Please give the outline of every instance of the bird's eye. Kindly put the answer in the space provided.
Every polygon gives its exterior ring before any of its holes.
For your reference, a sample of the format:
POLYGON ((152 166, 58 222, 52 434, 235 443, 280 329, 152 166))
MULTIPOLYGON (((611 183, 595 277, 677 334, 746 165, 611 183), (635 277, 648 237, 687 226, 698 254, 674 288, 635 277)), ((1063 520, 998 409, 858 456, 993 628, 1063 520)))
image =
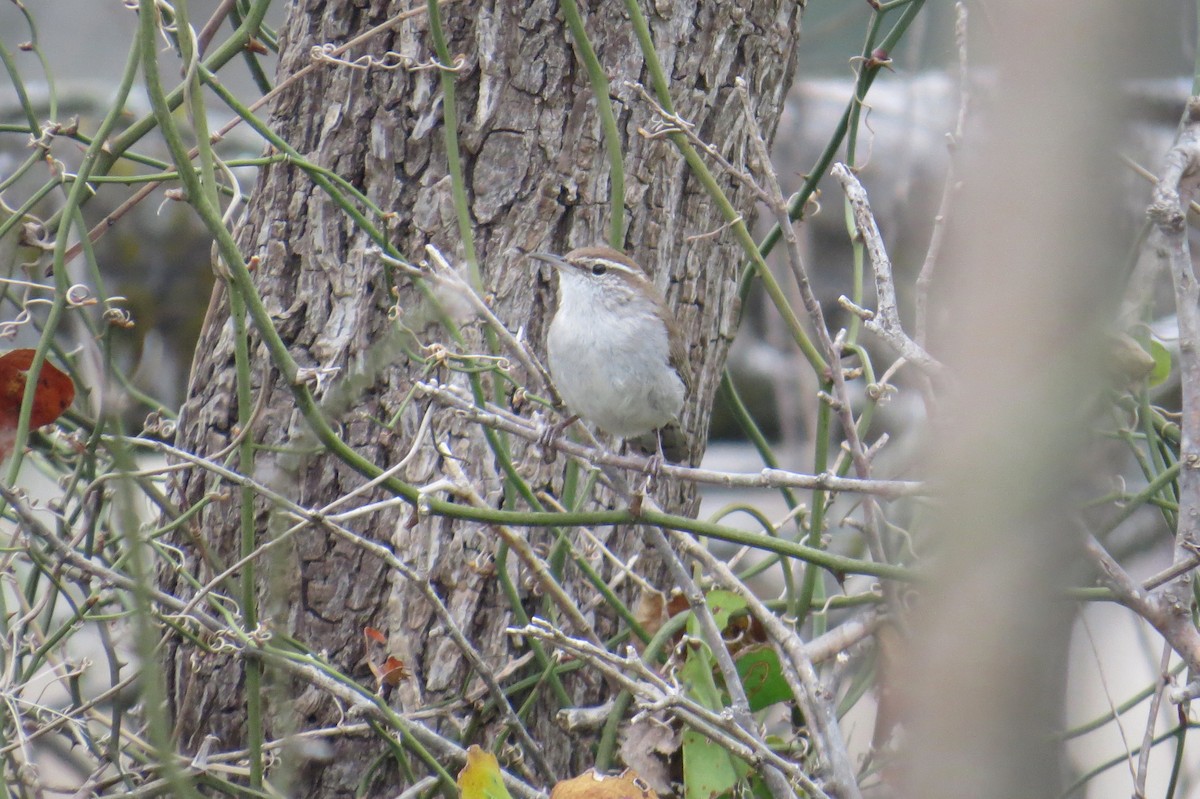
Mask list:
POLYGON ((600 276, 604 275, 607 271, 607 266, 602 263, 597 263, 592 265, 591 270, 592 274, 596 276, 600 276))

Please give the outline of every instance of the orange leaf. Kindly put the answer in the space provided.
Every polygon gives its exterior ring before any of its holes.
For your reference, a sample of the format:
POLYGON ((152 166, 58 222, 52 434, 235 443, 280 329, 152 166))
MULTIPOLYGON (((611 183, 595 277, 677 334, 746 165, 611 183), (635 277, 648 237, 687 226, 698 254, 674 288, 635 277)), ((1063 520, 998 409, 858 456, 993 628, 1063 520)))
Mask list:
POLYGON ((406 670, 404 661, 389 655, 385 662, 381 679, 385 683, 392 687, 398 685, 400 681, 411 676, 406 670))
POLYGON ((551 799, 658 799, 654 790, 631 769, 627 769, 619 776, 603 776, 596 773, 592 768, 581 775, 572 779, 561 781, 554 786, 551 795, 551 799))
MULTIPOLYGON (((32 429, 54 422, 74 400, 75 387, 71 378, 47 360, 42 365, 38 378, 30 423, 32 429)), ((16 428, 26 384, 27 375, 36 350, 24 348, 11 351, 0 357, 0 428, 16 428)))

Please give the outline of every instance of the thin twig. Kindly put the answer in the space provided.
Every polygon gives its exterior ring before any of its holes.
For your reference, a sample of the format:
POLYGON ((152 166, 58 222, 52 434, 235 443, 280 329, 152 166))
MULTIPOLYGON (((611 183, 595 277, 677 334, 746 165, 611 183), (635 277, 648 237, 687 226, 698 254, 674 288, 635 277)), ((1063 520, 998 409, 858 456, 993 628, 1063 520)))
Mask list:
MULTIPOLYGON (((689 121, 663 108, 642 84, 626 80, 626 86, 634 89, 666 126, 653 132, 639 131, 647 138, 653 139, 671 133, 680 133, 698 150, 702 151, 720 167, 721 171, 744 185, 761 201, 769 205, 772 196, 749 173, 734 166, 714 147, 695 134, 695 126, 689 121)), ((728 227, 736 222, 730 222, 722 227, 728 227)))
MULTIPOLYGON (((435 752, 444 761, 465 762, 465 750, 413 720, 412 716, 403 716, 385 707, 377 697, 369 696, 361 686, 338 679, 325 671, 315 657, 289 652, 279 652, 269 648, 269 638, 261 639, 226 623, 198 608, 193 608, 185 613, 187 620, 224 642, 221 652, 256 658, 314 686, 331 696, 344 702, 358 713, 376 720, 387 727, 399 729, 435 752)), ((17 515, 24 529, 55 551, 65 564, 102 580, 106 585, 127 591, 140 590, 148 592, 151 601, 162 610, 164 620, 186 610, 187 602, 153 587, 136 586, 132 578, 95 560, 87 558, 69 547, 56 533, 45 526, 19 492, 0 483, 0 494, 17 515)), ((505 784, 525 799, 545 799, 545 795, 505 773, 505 784)), ((374 543, 354 534, 354 538, 360 545, 374 543)), ((385 552, 381 546, 376 554, 385 552)))
POLYGON ((511 333, 508 329, 495 315, 486 302, 457 270, 449 264, 444 255, 433 245, 426 245, 426 251, 431 260, 420 268, 415 268, 382 252, 378 247, 368 247, 367 254, 406 274, 432 281, 468 302, 476 314, 485 321, 521 365, 527 376, 527 380, 536 380, 542 390, 551 391, 553 385, 547 372, 526 344, 511 333))
MULTIPOLYGON (((1166 156, 1164 168, 1147 214, 1154 226, 1146 242, 1166 262, 1173 281, 1179 330, 1179 368, 1182 397, 1180 425, 1181 430, 1179 460, 1183 466, 1178 477, 1179 509, 1174 552, 1174 562, 1191 559, 1200 548, 1200 286, 1194 274, 1188 239, 1186 209, 1200 187, 1200 97, 1191 97, 1175 144, 1166 156)), ((1176 694, 1175 699, 1200 690, 1200 639, 1193 621, 1190 610, 1192 595, 1191 575, 1187 572, 1156 591, 1156 609, 1161 611, 1155 626, 1189 664, 1193 681, 1186 692, 1176 694)))
MULTIPOLYGON (((1200 633, 1190 619, 1190 602, 1184 604, 1181 612, 1178 601, 1164 588, 1149 592, 1137 583, 1117 562, 1094 536, 1087 535, 1084 550, 1099 569, 1102 582, 1111 590, 1117 600, 1153 626, 1182 658, 1193 674, 1200 674, 1200 633), (1180 622, 1179 618, 1186 618, 1186 623, 1180 622)), ((1194 682, 1185 689, 1172 694, 1172 701, 1179 702, 1196 697, 1192 694, 1196 690, 1194 682)))
POLYGON ((967 8, 963 2, 956 2, 955 40, 958 53, 958 111, 953 131, 946 136, 949 155, 939 207, 934 217, 926 255, 914 285, 914 309, 913 338, 918 345, 924 347, 926 343, 928 313, 927 309, 929 290, 945 238, 946 220, 950 212, 952 202, 958 191, 956 167, 956 154, 965 134, 966 119, 970 102, 970 92, 967 30, 968 16, 967 8))
MULTIPOLYGON (((920 481, 865 479, 841 477, 832 472, 810 475, 779 469, 766 468, 758 472, 742 473, 687 467, 667 463, 662 465, 660 474, 674 481, 713 485, 725 487, 776 489, 783 487, 870 494, 889 499, 928 494, 928 487, 920 481)), ((490 404, 482 409, 451 387, 427 381, 415 385, 414 390, 420 396, 431 397, 452 408, 465 419, 532 441, 540 441, 543 431, 541 427, 527 419, 490 404)), ((599 448, 580 445, 561 436, 546 444, 586 464, 608 465, 636 472, 645 472, 647 462, 645 458, 611 453, 599 448)))
MULTIPOLYGON (((527 539, 505 525, 494 524, 490 527, 495 531, 530 570, 541 588, 580 633, 597 645, 603 645, 600 637, 592 625, 581 613, 574 599, 568 595, 553 575, 548 564, 537 555, 527 539)), ((454 492, 474 507, 485 508, 491 507, 478 493, 467 476, 460 461, 443 442, 439 442, 438 447, 443 456, 443 462, 454 486, 454 492)))
POLYGON ((853 211, 857 230, 864 242, 874 275, 879 310, 873 313, 857 306, 846 298, 842 297, 839 304, 863 318, 866 328, 876 334, 900 356, 933 378, 944 378, 947 369, 904 331, 900 318, 891 263, 870 207, 865 189, 845 164, 839 163, 833 166, 831 173, 841 184, 853 211))
POLYGON ((202 28, 197 38, 196 49, 197 58, 202 57, 212 39, 235 5, 237 0, 222 0, 202 28))
POLYGON ((1153 745, 1154 735, 1162 701, 1168 687, 1171 683, 1170 666, 1172 651, 1170 644, 1164 641, 1158 677, 1158 684, 1149 708, 1147 722, 1139 755, 1135 783, 1135 796, 1147 797, 1146 788, 1151 750, 1153 745))
MULTIPOLYGON (((759 745, 766 747, 750 708, 744 685, 720 628, 716 623, 704 594, 661 529, 646 525, 643 529, 651 544, 673 578, 676 586, 684 595, 725 683, 725 688, 729 695, 729 713, 733 722, 759 745)), ((775 799, 795 798, 795 793, 783 771, 772 764, 763 763, 761 773, 775 799)), ((695 542, 687 534, 673 533, 676 540, 681 536, 695 542)))

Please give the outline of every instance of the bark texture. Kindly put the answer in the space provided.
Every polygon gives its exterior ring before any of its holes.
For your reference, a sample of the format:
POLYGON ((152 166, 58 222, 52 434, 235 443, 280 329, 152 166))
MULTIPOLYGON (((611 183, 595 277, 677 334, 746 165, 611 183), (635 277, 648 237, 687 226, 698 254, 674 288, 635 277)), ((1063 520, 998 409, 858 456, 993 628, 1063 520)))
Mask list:
MULTIPOLYGON (((547 0, 484 0, 446 5, 441 12, 452 52, 465 58, 458 79, 459 132, 472 222, 483 278, 496 315, 541 351, 554 302, 550 274, 531 266, 513 247, 563 252, 607 238, 608 168, 594 98, 555 3, 547 0)), ((364 256, 368 237, 297 167, 279 163, 263 170, 238 235, 245 256, 258 256, 257 285, 278 327, 300 365, 339 371, 319 391, 351 446, 385 468, 416 450, 399 477, 420 487, 440 479, 444 463, 430 440, 445 442, 492 506, 515 508, 480 431, 437 407, 410 401, 411 383, 427 375, 464 387, 466 377, 442 365, 432 367, 396 345, 390 307, 424 344, 451 342, 412 283, 364 256), (427 412, 430 432, 415 440, 427 412)), ((609 75, 624 148, 629 218, 627 248, 663 288, 689 343, 695 387, 683 417, 696 456, 702 451, 711 402, 734 328, 738 250, 730 235, 689 238, 717 230, 724 222, 668 140, 638 135, 655 124, 654 116, 626 81, 649 82, 633 30, 619 2, 583 3, 589 34, 609 75)), ((398 250, 417 261, 428 243, 463 261, 444 144, 443 99, 437 70, 365 70, 323 65, 283 94, 272 107, 271 126, 311 160, 337 173, 394 216, 388 229, 398 250)), ((445 707, 423 722, 456 739, 471 711, 460 699, 476 682, 419 592, 373 556, 318 529, 302 532, 261 572, 267 624, 324 653, 344 672, 369 683, 362 628, 378 627, 414 676, 396 690, 392 703, 405 711, 445 707)), ((772 135, 792 72, 801 6, 791 0, 753 0, 737 4, 658 2, 645 7, 678 112, 733 163, 743 163, 749 140, 732 81, 747 79, 764 129, 772 135)), ((423 571, 497 673, 521 653, 502 632, 514 619, 493 571, 498 538, 484 526, 425 516, 411 527, 409 508, 360 519, 358 532, 392 547, 397 556, 423 571)), ((262 444, 253 475, 304 504, 316 508, 361 486, 364 478, 315 449, 288 391, 269 370, 256 368, 256 393, 262 408, 251 435, 262 444)), ((240 661, 204 655, 178 639, 165 659, 183 745, 194 749, 210 733, 222 749, 240 746, 246 725, 240 661)), ((199 346, 177 442, 184 448, 210 455, 229 445, 237 419, 233 343, 227 298, 220 287, 199 346)), ((292 4, 282 34, 281 79, 309 64, 313 45, 344 42, 405 9, 387 0, 348 3, 302 0, 292 4)), ((383 750, 377 739, 334 737, 330 756, 303 764, 306 795, 349 796, 383 750)), ((199 536, 220 564, 236 561, 240 537, 237 501, 217 501, 204 508, 177 542, 202 583, 212 572, 192 542, 199 536)), ((343 710, 314 687, 281 686, 269 712, 269 734, 336 725, 343 710)), ((427 64, 433 51, 426 18, 419 15, 346 55, 347 59, 391 50, 427 64)), ((561 778, 591 765, 590 749, 557 731, 546 712, 530 724, 561 778)), ((549 467, 515 444, 517 465, 535 489, 558 490, 563 460, 549 467)), ((618 626, 570 569, 564 579, 603 636, 618 626)), ((200 471, 184 474, 177 493, 185 508, 223 487, 200 471)), ((607 529, 595 533, 627 562, 642 549, 636 530, 607 529)), ((567 684, 579 705, 602 700, 607 686, 583 674, 567 684)), ((531 614, 543 607, 514 556, 506 564, 531 614)), ((749 219, 754 203, 745 188, 721 179, 738 208, 749 219)), ((384 769, 371 787, 372 795, 395 794, 399 779, 384 769)), ((263 506, 257 516, 264 541, 284 524, 263 506)), ((666 505, 686 511, 695 501, 688 490, 669 489, 666 505)), ((463 319, 470 352, 488 351, 478 327, 463 319)), ((642 559, 637 568, 666 591, 653 565, 642 559)), ((163 575, 164 587, 186 594, 172 573, 163 575)), ((253 357, 260 366, 267 360, 253 337, 253 357)), ((596 558, 594 565, 611 580, 612 566, 596 558)))

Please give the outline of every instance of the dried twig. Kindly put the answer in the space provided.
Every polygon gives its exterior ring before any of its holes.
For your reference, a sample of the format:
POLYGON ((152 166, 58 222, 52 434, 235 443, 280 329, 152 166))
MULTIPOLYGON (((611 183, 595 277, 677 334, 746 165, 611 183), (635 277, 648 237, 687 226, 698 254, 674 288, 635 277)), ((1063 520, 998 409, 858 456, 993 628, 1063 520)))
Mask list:
MULTIPOLYGON (((98 580, 106 586, 126 591, 143 590, 164 619, 176 624, 184 620, 223 642, 220 650, 228 654, 259 659, 318 688, 325 693, 345 703, 358 714, 374 719, 385 728, 397 727, 448 761, 464 762, 466 753, 451 741, 416 722, 413 717, 397 714, 360 686, 349 684, 330 675, 314 657, 273 650, 268 637, 263 637, 230 625, 238 617, 211 615, 199 607, 191 607, 181 599, 151 586, 137 586, 134 579, 96 559, 85 557, 67 544, 56 531, 50 530, 33 511, 20 493, 0 483, 0 495, 15 512, 24 530, 49 547, 69 569, 98 580)), ((524 799, 544 799, 544 795, 522 782, 504 774, 506 785, 524 799)), ((404 567, 385 548, 351 532, 350 537, 359 545, 371 547, 374 554, 390 558, 389 563, 395 567, 404 567)))
MULTIPOLYGON (((734 724, 753 740, 755 748, 767 746, 758 724, 752 714, 744 685, 722 633, 713 616, 705 595, 661 529, 651 526, 643 526, 645 534, 686 599, 725 683, 725 689, 729 695, 729 714, 734 724)), ((795 799, 795 793, 786 775, 788 771, 773 763, 763 762, 760 773, 775 799, 795 799)), ((683 537, 695 543, 687 534, 674 533, 673 538, 683 537)), ((853 796, 857 785, 852 781, 852 792, 846 796, 853 796)))
POLYGON ((431 260, 421 268, 415 268, 384 253, 377 247, 368 248, 368 255, 384 262, 390 266, 413 276, 430 280, 468 302, 474 311, 497 335, 511 354, 515 357, 525 371, 527 380, 536 380, 542 389, 549 391, 553 385, 547 372, 526 344, 511 333, 508 329, 495 315, 486 302, 455 268, 451 266, 439 249, 432 245, 426 245, 426 251, 431 260))
MULTIPOLYGON (((928 491, 927 486, 919 481, 843 478, 831 472, 815 475, 768 468, 752 473, 729 472, 667 464, 661 466, 661 475, 672 480, 727 487, 777 489, 783 487, 870 494, 886 499, 923 495, 928 491)), ((468 420, 532 441, 540 440, 543 428, 529 420, 493 405, 480 408, 454 388, 431 381, 426 381, 415 385, 416 393, 452 407, 468 420)), ((640 457, 616 454, 559 437, 546 444, 586 464, 608 465, 636 472, 645 472, 647 460, 640 457)))
MULTIPOLYGON (((1174 560, 1178 562, 1189 559, 1200 549, 1200 287, 1194 274, 1187 233, 1186 209, 1200 188, 1200 96, 1188 100, 1183 123, 1174 146, 1167 155, 1162 175, 1155 189, 1148 215, 1154 226, 1147 242, 1168 266, 1174 285, 1179 332, 1182 403, 1179 462, 1183 465, 1178 478, 1179 508, 1174 560)), ((1190 613, 1192 592, 1191 573, 1184 573, 1158 590, 1155 605, 1161 614, 1149 619, 1189 664, 1193 681, 1186 692, 1178 692, 1174 698, 1179 702, 1185 695, 1200 696, 1200 639, 1190 613)))
POLYGON ((1164 642, 1159 668, 1159 680, 1147 713, 1147 722, 1139 754, 1137 770, 1135 778, 1135 796, 1147 796, 1146 787, 1155 730, 1161 706, 1167 687, 1171 684, 1170 665, 1172 649, 1169 643, 1164 642))
MULTIPOLYGON (((1165 588, 1151 592, 1138 585, 1094 536, 1089 535, 1085 542, 1085 551, 1100 570, 1101 581, 1112 591, 1117 600, 1153 626, 1183 659, 1193 673, 1200 673, 1200 634, 1190 619, 1190 597, 1185 601, 1179 600, 1176 594, 1165 588)), ((1184 689, 1173 692, 1172 701, 1181 702, 1196 697, 1196 684, 1192 683, 1184 689)), ((1189 582, 1186 578, 1181 578, 1185 585, 1189 582)), ((1177 584, 1173 581, 1168 587, 1177 584)))
POLYGON ((946 373, 944 365, 933 357, 904 331, 900 318, 891 263, 870 207, 865 189, 845 164, 837 163, 830 172, 842 185, 852 208, 858 233, 862 236, 873 271, 879 309, 873 313, 856 305, 843 296, 840 301, 841 305, 862 318, 867 329, 876 334, 901 357, 934 378, 944 377, 946 373))
POLYGON ((939 207, 934 218, 926 255, 914 286, 914 312, 913 337, 918 345, 924 347, 926 343, 928 313, 927 309, 929 289, 945 239, 946 219, 951 209, 952 202, 958 190, 955 155, 964 137, 970 98, 969 67, 967 41, 968 12, 964 2, 956 2, 955 7, 956 13, 955 38, 958 54, 958 84, 959 102, 954 130, 946 136, 949 156, 939 207))

